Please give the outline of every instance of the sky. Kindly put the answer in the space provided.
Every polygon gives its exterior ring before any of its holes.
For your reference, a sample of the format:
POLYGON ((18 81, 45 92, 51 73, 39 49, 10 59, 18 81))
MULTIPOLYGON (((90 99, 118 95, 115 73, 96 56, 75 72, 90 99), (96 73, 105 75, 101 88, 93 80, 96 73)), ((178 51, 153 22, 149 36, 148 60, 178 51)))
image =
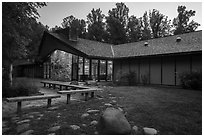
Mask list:
MULTIPOLYGON (((93 8, 95 9, 99 8, 101 9, 103 14, 107 15, 109 10, 116 7, 115 4, 117 2, 48 2, 46 7, 45 7, 38 9, 39 15, 40 13, 40 18, 37 20, 39 21, 45 25, 47 25, 51 28, 55 26, 55 25, 60 26, 61 26, 62 20, 66 17, 72 15, 79 19, 83 19, 86 20, 86 16, 90 13, 93 8)), ((190 19, 192 19, 200 24, 202 23, 202 3, 200 2, 125 2, 125 3, 129 9, 129 16, 134 15, 138 17, 142 17, 145 11, 150 11, 148 10, 156 9, 160 11, 163 14, 169 17, 167 18, 172 20, 178 15, 177 10, 178 6, 182 5, 186 6, 187 10, 195 10, 196 12, 195 16, 190 19)), ((197 29, 199 30, 202 28, 201 26, 197 29)))

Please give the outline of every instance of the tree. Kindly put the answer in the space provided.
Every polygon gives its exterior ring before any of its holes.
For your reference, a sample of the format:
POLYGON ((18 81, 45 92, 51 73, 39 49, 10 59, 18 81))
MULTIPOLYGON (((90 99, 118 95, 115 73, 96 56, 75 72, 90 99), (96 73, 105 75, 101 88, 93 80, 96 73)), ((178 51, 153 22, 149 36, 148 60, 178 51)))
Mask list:
POLYGON ((128 20, 128 24, 127 26, 128 30, 128 34, 129 42, 135 42, 140 41, 140 40, 142 36, 142 18, 137 18, 136 16, 132 15, 128 20))
POLYGON ((128 18, 129 8, 123 3, 116 3, 116 8, 114 8, 111 10, 109 10, 108 15, 106 18, 107 27, 107 31, 109 35, 109 42, 113 44, 122 44, 127 42, 127 36, 126 34, 127 30, 127 26, 128 18))
POLYGON ((49 29, 50 32, 54 32, 58 30, 63 29, 61 27, 56 25, 55 27, 49 29))
POLYGON ((71 72, 71 58, 70 54, 63 51, 57 50, 51 54, 50 59, 51 57, 51 62, 53 67, 52 72, 52 76, 50 77, 54 80, 58 80, 69 81, 71 80, 70 76, 71 72))
POLYGON ((152 38, 151 29, 149 18, 147 12, 148 11, 146 11, 143 16, 142 21, 143 22, 142 25, 142 40, 146 40, 152 38))
POLYGON ((39 13, 37 12, 37 8, 42 8, 40 7, 46 6, 46 3, 36 2, 37 3, 31 2, 3 2, 2 5, 2 47, 3 53, 2 51, 3 57, 3 66, 5 71, 7 71, 10 86, 12 86, 12 79, 13 61, 17 59, 25 57, 28 53, 26 46, 32 41, 30 35, 31 27, 31 23, 36 20, 39 16, 39 13))
POLYGON ((154 9, 151 11, 149 11, 150 25, 153 35, 153 38, 163 37, 169 35, 170 35, 170 31, 171 27, 170 22, 172 21, 168 20, 168 17, 160 13, 158 10, 154 9))
POLYGON ((27 51, 27 55, 26 57, 33 60, 38 60, 38 53, 41 40, 41 39, 43 35, 44 31, 48 31, 48 26, 44 26, 43 24, 39 22, 40 23, 33 21, 35 22, 31 23, 31 24, 30 28, 31 26, 30 37, 31 41, 26 47, 26 48, 28 52, 27 51))
POLYGON ((78 37, 83 38, 87 37, 86 36, 86 23, 82 18, 81 20, 76 18, 72 15, 64 18, 62 24, 61 22, 62 28, 70 28, 70 32, 75 31, 76 31, 76 32, 78 36, 78 37))
POLYGON ((106 41, 104 40, 105 32, 105 23, 103 21, 105 16, 100 9, 101 8, 94 10, 96 9, 93 9, 91 10, 91 14, 90 12, 87 16, 88 29, 87 38, 91 40, 101 41, 99 42, 106 41))
POLYGON ((190 18, 194 16, 195 16, 196 11, 191 10, 187 11, 185 6, 178 6, 177 13, 178 11, 178 15, 177 17, 173 19, 173 24, 175 28, 174 32, 175 36, 177 34, 184 34, 182 33, 192 32, 196 30, 199 25, 200 27, 200 24, 192 20, 191 22, 190 19, 190 18))

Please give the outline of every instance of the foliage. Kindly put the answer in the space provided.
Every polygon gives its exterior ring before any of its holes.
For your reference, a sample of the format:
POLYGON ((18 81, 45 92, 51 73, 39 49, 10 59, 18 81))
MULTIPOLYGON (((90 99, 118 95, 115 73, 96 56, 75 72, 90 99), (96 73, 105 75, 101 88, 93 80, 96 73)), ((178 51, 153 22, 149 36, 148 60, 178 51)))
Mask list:
POLYGON ((142 84, 147 85, 149 83, 150 77, 149 79, 149 74, 144 74, 146 75, 141 75, 142 84))
MULTIPOLYGON (((34 37, 32 32, 34 32, 36 28, 31 25, 36 24, 36 20, 39 16, 38 11, 37 13, 37 8, 42 8, 40 7, 46 6, 46 3, 40 2, 3 2, 2 5, 2 55, 4 61, 3 66, 8 73, 9 81, 11 82, 8 84, 12 85, 12 76, 13 64, 12 66, 13 61, 18 59, 25 58, 26 58, 30 51, 27 47, 32 41, 33 36, 34 37)), ((34 45, 35 42, 30 45, 34 45)))
POLYGON ((86 34, 86 23, 82 18, 81 20, 76 18, 72 15, 64 18, 62 24, 61 22, 62 28, 70 28, 70 33, 77 33, 78 37, 83 38, 85 38, 86 34))
POLYGON ((143 21, 142 26, 142 40, 146 40, 151 38, 152 37, 151 34, 151 29, 149 21, 149 17, 148 16, 147 11, 146 11, 143 16, 142 21, 143 21))
POLYGON ((128 23, 127 27, 128 31, 128 36, 129 38, 128 42, 136 42, 141 40, 142 36, 142 18, 137 18, 137 17, 133 15, 128 18, 128 23))
POLYGON ((31 25, 32 31, 30 32, 31 36, 31 42, 26 46, 27 52, 28 50, 27 54, 28 52, 27 58, 32 59, 33 59, 37 60, 38 58, 38 53, 41 40, 42 36, 44 32, 44 31, 48 31, 48 28, 39 22, 40 23, 34 22, 31 25))
POLYGON ((173 19, 173 24, 175 28, 174 34, 176 35, 177 34, 181 34, 189 32, 192 32, 196 30, 198 26, 199 26, 201 25, 196 22, 192 20, 191 22, 190 19, 190 18, 194 16, 195 16, 195 14, 196 12, 192 10, 187 11, 185 6, 178 6, 177 13, 178 11, 178 15, 177 17, 173 19))
POLYGON ((12 61, 15 59, 24 57, 27 55, 27 51, 26 46, 27 45, 32 41, 30 31, 32 31, 31 23, 36 22, 36 20, 39 16, 38 11, 37 13, 37 8, 40 8, 46 5, 45 3, 37 2, 38 3, 28 2, 3 2, 2 5, 2 33, 3 57, 8 60, 12 61))
POLYGON ((116 3, 116 8, 114 8, 111 10, 109 10, 108 15, 106 18, 107 28, 107 32, 109 35, 109 39, 108 39, 110 43, 115 44, 122 44, 127 42, 127 37, 126 33, 127 29, 127 25, 129 9, 124 3, 116 3))
POLYGON ((70 63, 71 59, 70 54, 67 53, 62 51, 56 50, 51 56, 52 69, 52 74, 51 78, 54 80, 65 81, 70 81, 71 79, 71 61, 70 63))
POLYGON ((103 21, 105 16, 100 9, 101 8, 94 10, 96 9, 93 9, 90 11, 92 12, 87 15, 88 30, 87 28, 88 31, 87 36, 88 39, 93 40, 100 41, 100 42, 104 41, 105 31, 105 23, 103 21))
POLYGON ((8 81, 3 81, 2 84, 2 96, 5 97, 11 97, 24 96, 28 96, 32 95, 39 94, 39 89, 35 84, 31 82, 29 83, 30 82, 23 80, 19 80, 21 81, 15 82, 12 86, 8 86, 8 82, 7 84, 8 81))
POLYGON ((137 77, 137 73, 136 73, 132 71, 124 73, 122 71, 118 71, 117 75, 116 76, 116 80, 118 85, 127 85, 131 86, 136 85, 138 84, 137 77))
POLYGON ((198 71, 196 71, 191 73, 189 72, 187 72, 180 75, 180 81, 183 88, 187 88, 191 89, 202 90, 202 72, 200 71, 196 72, 198 71))
POLYGON ((154 38, 162 37, 170 35, 170 30, 171 26, 170 24, 171 20, 168 20, 168 17, 160 13, 158 10, 154 9, 151 11, 149 11, 150 25, 153 35, 153 39, 154 38))

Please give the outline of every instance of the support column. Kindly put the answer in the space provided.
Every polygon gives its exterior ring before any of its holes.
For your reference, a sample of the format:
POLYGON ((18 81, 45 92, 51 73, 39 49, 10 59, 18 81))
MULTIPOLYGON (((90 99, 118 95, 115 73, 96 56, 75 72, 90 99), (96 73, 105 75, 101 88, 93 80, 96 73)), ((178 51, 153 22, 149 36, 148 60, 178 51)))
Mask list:
POLYGON ((76 69, 77 73, 77 82, 79 79, 79 56, 77 56, 77 71, 76 69))
POLYGON ((105 79, 107 82, 108 72, 108 62, 109 61, 105 60, 106 69, 105 74, 106 78, 105 79))
POLYGON ((98 79, 98 82, 100 82, 100 60, 98 60, 98 67, 97 71, 98 71, 97 73, 98 77, 97 75, 98 79))
POLYGON ((83 76, 83 81, 85 81, 85 58, 83 56, 83 67, 82 72, 83 70, 82 74, 83 72, 82 76, 83 74, 82 78, 83 76))
POLYGON ((89 62, 89 79, 92 80, 92 59, 90 59, 89 62))
POLYGON ((46 61, 46 79, 48 79, 48 63, 46 61))
POLYGON ((49 63, 49 78, 51 78, 51 63, 49 63))
POLYGON ((72 59, 71 72, 71 80, 73 80, 73 71, 74 73, 73 68, 73 61, 74 63, 73 58, 73 53, 72 55, 72 59))
POLYGON ((114 68, 115 68, 114 64, 115 64, 114 60, 112 60, 112 81, 115 82, 114 74, 115 76, 114 72, 115 74, 114 68))

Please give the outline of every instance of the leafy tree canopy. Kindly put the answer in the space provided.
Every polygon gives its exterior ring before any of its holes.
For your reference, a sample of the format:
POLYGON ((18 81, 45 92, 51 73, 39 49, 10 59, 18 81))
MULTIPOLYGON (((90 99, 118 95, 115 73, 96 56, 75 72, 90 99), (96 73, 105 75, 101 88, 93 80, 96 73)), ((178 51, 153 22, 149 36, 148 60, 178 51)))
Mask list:
POLYGON ((191 22, 190 19, 190 18, 194 16, 195 16, 196 11, 190 10, 186 10, 186 7, 184 6, 178 6, 177 13, 178 11, 178 15, 177 17, 173 19, 173 24, 175 28, 174 34, 180 34, 190 32, 192 32, 196 30, 199 25, 200 27, 200 24, 192 20, 191 22))

